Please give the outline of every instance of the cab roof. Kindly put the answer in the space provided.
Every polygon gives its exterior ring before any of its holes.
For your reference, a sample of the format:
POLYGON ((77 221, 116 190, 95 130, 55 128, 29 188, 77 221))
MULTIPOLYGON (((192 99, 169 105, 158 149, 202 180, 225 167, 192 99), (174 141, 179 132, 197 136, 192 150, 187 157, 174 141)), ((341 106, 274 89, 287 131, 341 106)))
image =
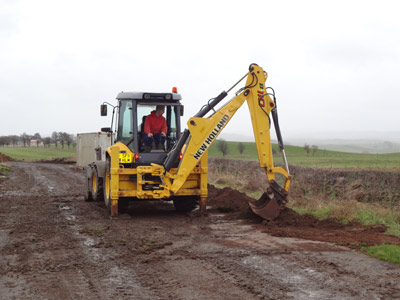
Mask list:
POLYGON ((121 92, 117 95, 116 99, 119 100, 142 100, 152 102, 156 101, 160 102, 178 101, 182 99, 181 95, 177 93, 162 93, 140 92, 121 92))

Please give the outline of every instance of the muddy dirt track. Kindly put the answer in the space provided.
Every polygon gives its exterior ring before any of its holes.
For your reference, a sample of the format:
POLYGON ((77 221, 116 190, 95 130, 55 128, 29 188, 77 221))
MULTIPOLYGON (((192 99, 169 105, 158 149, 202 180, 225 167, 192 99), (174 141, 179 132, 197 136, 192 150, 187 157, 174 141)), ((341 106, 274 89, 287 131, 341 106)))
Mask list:
MULTIPOLYGON (((346 240, 341 245, 313 240, 312 230, 308 235, 311 240, 299 239, 292 229, 302 227, 297 219, 263 223, 255 218, 237 215, 240 210, 231 211, 217 208, 223 193, 230 194, 230 190, 213 192, 214 205, 206 216, 201 216, 195 211, 189 214, 176 213, 171 203, 143 202, 131 204, 128 212, 117 219, 109 219, 103 203, 84 202, 84 172, 71 165, 38 163, 10 162, 13 169, 8 179, 0 182, 0 299, 279 299, 400 299, 400 267, 376 260, 345 247, 346 240)), ((371 228, 372 234, 382 236, 380 228, 371 228)), ((301 232, 317 226, 311 221, 301 232)), ((332 231, 328 231, 327 236, 336 234, 332 231)), ((399 243, 394 237, 392 242, 399 243)))

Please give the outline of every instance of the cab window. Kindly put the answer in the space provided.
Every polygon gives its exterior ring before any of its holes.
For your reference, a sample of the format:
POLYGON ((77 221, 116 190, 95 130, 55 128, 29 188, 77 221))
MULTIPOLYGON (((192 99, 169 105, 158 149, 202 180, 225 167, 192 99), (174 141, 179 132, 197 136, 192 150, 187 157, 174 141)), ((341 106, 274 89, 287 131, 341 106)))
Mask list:
MULTIPOLYGON (((175 113, 176 108, 175 106, 167 105, 166 104, 165 109, 163 116, 166 120, 167 128, 167 148, 169 149, 170 146, 172 146, 177 136, 177 129, 176 111, 175 113)), ((138 104, 137 109, 137 121, 138 131, 140 138, 144 133, 144 126, 146 117, 151 114, 151 112, 156 110, 156 104, 138 104)), ((141 141, 139 147, 142 148, 144 143, 141 141)))
POLYGON ((126 143, 129 142, 133 137, 133 130, 132 109, 132 101, 122 101, 121 100, 119 109, 120 111, 119 116, 118 139, 122 142, 126 143))

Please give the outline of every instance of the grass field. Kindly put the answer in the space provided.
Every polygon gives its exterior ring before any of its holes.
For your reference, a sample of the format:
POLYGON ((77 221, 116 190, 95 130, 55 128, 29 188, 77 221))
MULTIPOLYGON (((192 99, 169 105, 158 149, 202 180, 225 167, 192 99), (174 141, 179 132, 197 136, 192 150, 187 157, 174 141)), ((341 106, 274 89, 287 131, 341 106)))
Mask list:
POLYGON ((63 149, 60 147, 57 148, 53 147, 48 148, 38 147, 0 147, 0 153, 4 154, 14 159, 18 159, 39 160, 44 159, 46 160, 58 158, 68 158, 76 156, 75 149, 72 148, 68 149, 67 147, 63 149))
MULTIPOLYGON (((350 153, 326 150, 320 149, 316 150, 314 154, 312 148, 308 155, 303 147, 293 146, 285 146, 288 163, 292 165, 314 167, 320 167, 329 168, 333 167, 346 168, 361 168, 365 169, 372 168, 400 168, 400 153, 386 154, 376 154, 350 153)), ((226 157, 227 158, 243 160, 258 160, 256 147, 255 143, 245 142, 245 149, 242 155, 239 153, 238 146, 239 142, 228 142, 228 153, 226 157)), ((218 149, 218 140, 209 148, 209 157, 223 157, 222 153, 218 149)), ((277 154, 273 156, 277 163, 281 162, 281 155, 277 145, 273 145, 273 148, 277 154)))
MULTIPOLYGON (((386 154, 372 154, 350 153, 317 149, 314 154, 311 148, 308 155, 303 147, 291 146, 285 146, 288 162, 292 165, 313 167, 334 168, 360 168, 364 169, 373 168, 400 168, 400 153, 386 154)), ((33 160, 63 158, 75 157, 75 149, 67 147, 63 149, 61 147, 55 148, 54 146, 49 148, 37 147, 0 147, 0 152, 15 159, 29 159, 33 160)), ((238 146, 239 142, 228 142, 228 153, 226 158, 251 161, 258 160, 256 147, 255 143, 248 142, 244 142, 245 148, 243 154, 239 154, 238 146)), ((222 153, 218 149, 218 140, 209 148, 209 157, 223 157, 222 153)), ((278 146, 274 144, 273 148, 277 154, 274 157, 276 164, 280 164, 282 161, 278 146)))

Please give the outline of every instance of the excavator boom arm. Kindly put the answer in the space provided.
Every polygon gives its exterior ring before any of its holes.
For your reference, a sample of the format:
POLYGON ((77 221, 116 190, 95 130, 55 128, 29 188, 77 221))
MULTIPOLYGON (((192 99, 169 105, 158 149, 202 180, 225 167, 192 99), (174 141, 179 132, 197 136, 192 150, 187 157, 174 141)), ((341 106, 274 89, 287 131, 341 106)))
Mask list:
POLYGON ((261 199, 249 204, 254 212, 267 219, 272 219, 276 217, 280 209, 285 205, 291 179, 288 168, 284 151, 283 144, 278 122, 275 99, 271 98, 266 91, 265 83, 267 75, 259 65, 252 64, 247 75, 247 79, 245 87, 241 89, 239 93, 227 103, 208 117, 203 116, 228 94, 224 92, 214 99, 197 114, 188 121, 188 130, 186 130, 181 140, 177 145, 178 148, 171 152, 174 158, 177 152, 183 149, 183 155, 176 174, 173 175, 169 173, 168 163, 168 157, 165 164, 167 173, 166 175, 172 179, 172 185, 170 189, 171 193, 176 193, 183 185, 190 173, 199 162, 201 158, 232 118, 236 112, 243 104, 247 100, 252 122, 260 166, 265 169, 270 186, 265 194, 261 199), (272 115, 279 143, 284 160, 285 169, 274 166, 272 148, 270 134, 271 115, 272 115), (278 173, 285 177, 285 182, 282 189, 276 182, 275 175, 278 173))

